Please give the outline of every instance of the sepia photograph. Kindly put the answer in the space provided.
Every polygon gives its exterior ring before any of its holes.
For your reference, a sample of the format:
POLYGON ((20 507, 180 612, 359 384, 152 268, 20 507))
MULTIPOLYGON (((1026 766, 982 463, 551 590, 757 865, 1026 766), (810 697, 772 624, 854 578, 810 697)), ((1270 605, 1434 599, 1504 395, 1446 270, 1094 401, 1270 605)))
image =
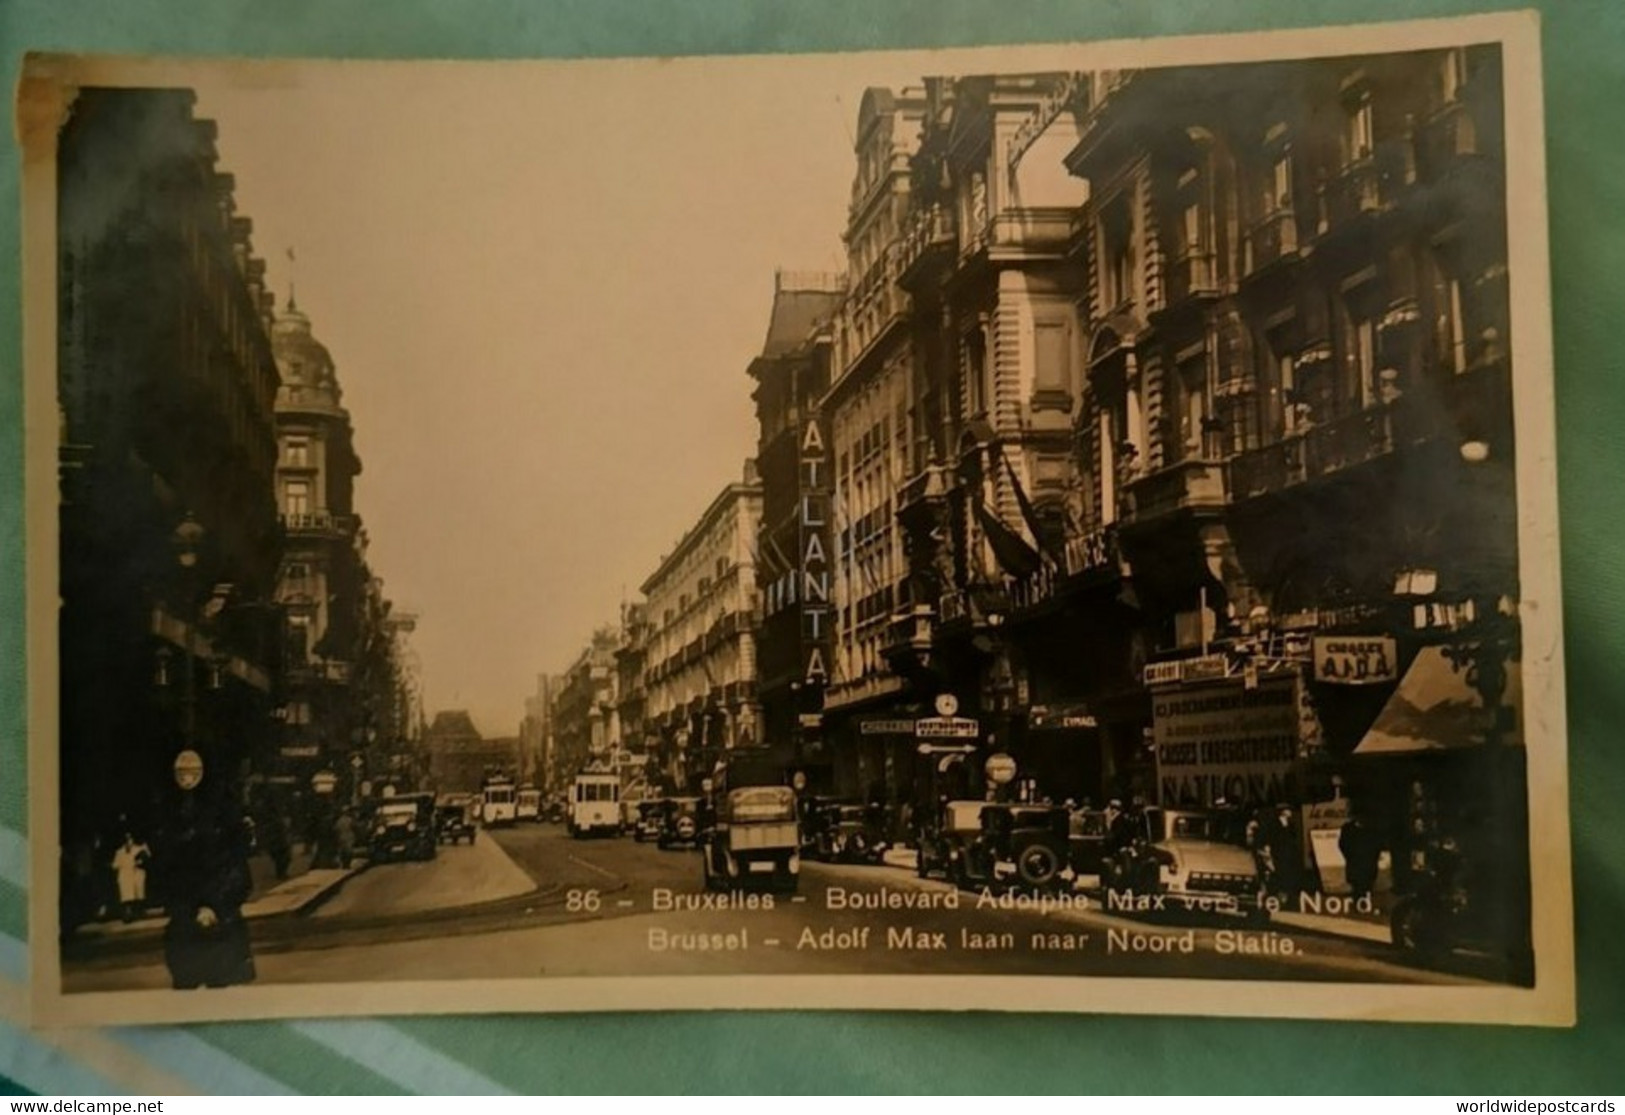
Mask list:
POLYGON ((100 1023, 370 1013, 791 1007, 1047 1010, 1572 1024, 1574 987, 1538 24, 1517 13, 1422 23, 1134 42, 799 56, 484 62, 31 56, 17 98, 24 162, 34 993, 40 1021, 100 1023))

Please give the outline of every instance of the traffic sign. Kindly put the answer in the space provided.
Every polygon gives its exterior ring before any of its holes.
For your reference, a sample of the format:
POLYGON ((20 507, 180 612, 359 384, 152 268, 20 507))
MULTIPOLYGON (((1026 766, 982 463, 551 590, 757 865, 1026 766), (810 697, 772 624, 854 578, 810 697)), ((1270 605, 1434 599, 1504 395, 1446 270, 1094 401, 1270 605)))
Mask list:
POLYGON ((914 730, 916 737, 922 739, 947 738, 976 738, 979 734, 979 722, 974 718, 942 717, 922 718, 915 722, 914 730))

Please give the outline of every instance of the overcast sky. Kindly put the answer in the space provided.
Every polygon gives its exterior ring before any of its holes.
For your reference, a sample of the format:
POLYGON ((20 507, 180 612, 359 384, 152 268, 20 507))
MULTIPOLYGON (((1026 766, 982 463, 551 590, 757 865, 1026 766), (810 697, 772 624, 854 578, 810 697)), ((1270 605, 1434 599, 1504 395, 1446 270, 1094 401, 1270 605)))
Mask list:
POLYGON ((514 734, 538 672, 562 672, 598 625, 615 621, 619 607, 754 450, 755 428, 746 367, 764 339, 776 269, 842 270, 841 234, 854 163, 850 136, 865 85, 915 83, 922 71, 894 55, 795 59, 503 64, 328 64, 223 84, 216 77, 197 82, 200 114, 218 120, 221 169, 234 173, 239 210, 254 220, 254 242, 281 301, 295 283, 298 303, 334 357, 364 468, 355 496, 371 540, 371 561, 398 607, 416 612, 426 711, 464 706, 487 735, 514 734))

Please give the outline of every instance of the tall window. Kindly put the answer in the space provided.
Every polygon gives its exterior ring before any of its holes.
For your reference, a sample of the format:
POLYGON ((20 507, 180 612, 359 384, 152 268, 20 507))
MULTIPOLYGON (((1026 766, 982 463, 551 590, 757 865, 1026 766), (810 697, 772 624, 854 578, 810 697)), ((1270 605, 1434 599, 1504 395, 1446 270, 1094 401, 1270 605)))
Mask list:
POLYGON ((1100 277, 1101 313, 1107 313, 1131 299, 1132 295, 1134 261, 1132 235, 1132 220, 1128 196, 1120 196, 1108 204, 1102 212, 1099 229, 1101 269, 1100 277))
POLYGON ((967 417, 983 413, 987 406, 986 371, 986 342, 981 329, 975 329, 964 335, 964 359, 963 363, 966 386, 967 417))
POLYGON ((1376 364, 1376 333, 1375 322, 1370 315, 1362 312, 1351 312, 1348 360, 1351 377, 1362 407, 1369 407, 1377 401, 1376 364))
POLYGON ((1190 197, 1185 203, 1182 215, 1182 248, 1185 253, 1191 255, 1201 254, 1204 246, 1203 229, 1203 211, 1199 200, 1190 197))
POLYGON ((1175 437, 1169 447, 1169 457, 1174 460, 1198 459, 1205 456, 1204 436, 1209 412, 1209 401, 1207 367, 1207 356, 1204 352, 1180 362, 1175 379, 1177 407, 1173 429, 1175 437))
POLYGON ((1448 323, 1449 366, 1456 374, 1465 371, 1468 365, 1467 337, 1463 313, 1461 282, 1452 276, 1446 283, 1448 323))
POLYGON ((310 621, 307 615, 293 615, 288 617, 288 653, 293 663, 302 663, 307 660, 310 646, 310 621))
POLYGON ((310 501, 310 483, 304 480, 290 480, 285 483, 284 498, 284 510, 287 515, 296 516, 309 514, 311 510, 310 501))
POLYGON ((1276 388, 1279 393, 1282 433, 1289 435, 1297 433, 1307 417, 1308 410, 1306 402, 1300 397, 1295 370, 1295 358, 1293 354, 1274 347, 1275 355, 1276 388))
POLYGON ((309 443, 307 439, 302 437, 290 437, 286 443, 286 464, 290 467, 309 467, 309 443))
POLYGON ((1347 103, 1346 142, 1346 162, 1353 163, 1370 157, 1374 149, 1374 131, 1373 108, 1369 90, 1358 90, 1347 103))
POLYGON ((1269 178, 1266 184, 1263 211, 1267 216, 1292 207, 1291 158, 1288 152, 1283 150, 1276 153, 1273 159, 1269 178))

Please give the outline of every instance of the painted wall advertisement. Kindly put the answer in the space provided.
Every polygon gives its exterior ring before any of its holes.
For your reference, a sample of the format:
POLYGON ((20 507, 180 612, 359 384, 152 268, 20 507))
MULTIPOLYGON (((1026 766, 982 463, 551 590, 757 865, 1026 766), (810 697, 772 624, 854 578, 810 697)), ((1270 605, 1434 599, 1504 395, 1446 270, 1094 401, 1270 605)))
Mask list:
POLYGON ((1183 686, 1154 694, 1153 721, 1159 803, 1168 806, 1212 806, 1221 799, 1231 804, 1268 805, 1287 799, 1285 778, 1299 750, 1300 720, 1297 677, 1262 678, 1252 689, 1241 679, 1183 686))

